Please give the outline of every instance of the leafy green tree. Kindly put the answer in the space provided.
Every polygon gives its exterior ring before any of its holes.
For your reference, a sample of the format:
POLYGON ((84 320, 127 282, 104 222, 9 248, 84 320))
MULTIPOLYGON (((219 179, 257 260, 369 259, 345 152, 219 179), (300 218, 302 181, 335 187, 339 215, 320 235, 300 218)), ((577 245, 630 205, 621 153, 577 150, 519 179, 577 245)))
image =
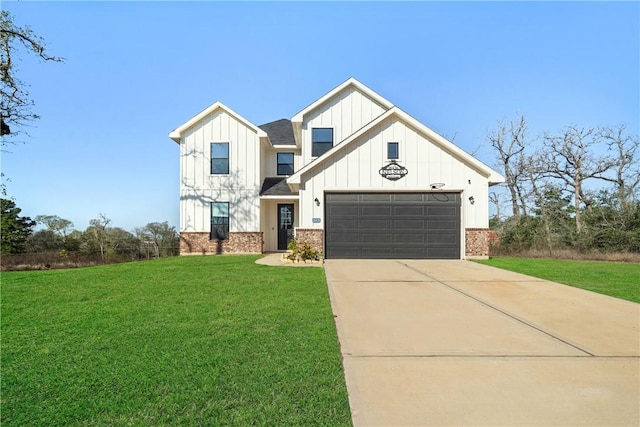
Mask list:
POLYGON ((585 237, 584 245, 606 251, 621 251, 640 252, 640 202, 632 202, 619 197, 619 187, 613 191, 601 190, 594 198, 594 203, 592 209, 585 213, 585 221, 588 232, 585 237))
POLYGON ((146 242, 152 245, 154 249, 156 257, 177 255, 179 237, 175 229, 175 227, 169 226, 167 221, 161 223, 157 222, 148 223, 142 230, 142 234, 146 242))
POLYGON ((39 215, 35 217, 35 222, 42 224, 50 231, 56 234, 65 239, 69 233, 73 230, 73 223, 67 219, 61 218, 56 215, 39 215))
POLYGON ((138 242, 135 236, 131 233, 119 227, 111 227, 107 229, 108 239, 108 246, 107 253, 110 255, 118 255, 120 258, 125 257, 130 260, 134 260, 138 258, 138 242))
POLYGON ((2 198, 0 201, 1 214, 0 215, 0 227, 1 249, 2 255, 25 252, 26 247, 26 242, 31 233, 35 223, 30 217, 20 216, 21 209, 17 207, 14 201, 2 198))
POLYGON ((62 237, 50 230, 39 230, 29 236, 27 240, 27 245, 28 251, 34 253, 50 251, 59 250, 64 248, 64 241, 62 237))

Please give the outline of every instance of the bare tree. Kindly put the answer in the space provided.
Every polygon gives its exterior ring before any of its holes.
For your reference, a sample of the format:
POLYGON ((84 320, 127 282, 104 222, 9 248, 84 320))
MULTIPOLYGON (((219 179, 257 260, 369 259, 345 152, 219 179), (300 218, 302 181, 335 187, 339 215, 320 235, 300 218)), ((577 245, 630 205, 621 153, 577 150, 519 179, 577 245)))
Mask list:
POLYGON ((542 169, 544 175, 562 181, 573 193, 575 212, 576 231, 581 234, 584 229, 581 212, 582 204, 589 210, 592 202, 585 191, 584 184, 587 179, 606 179, 605 174, 616 164, 613 159, 605 155, 599 156, 595 155, 591 152, 600 141, 595 129, 591 128, 585 129, 574 126, 565 127, 561 134, 557 136, 545 134, 544 139, 544 153, 542 169))
MULTIPOLYGON (((15 26, 12 15, 4 9, 0 13, 0 56, 1 60, 0 69, 0 117, 1 121, 0 132, 2 136, 16 133, 14 125, 21 127, 27 122, 35 120, 40 117, 31 110, 34 104, 27 90, 27 85, 16 77, 17 69, 13 59, 16 49, 20 45, 29 52, 36 55, 41 61, 63 62, 63 58, 47 55, 44 40, 35 34, 28 26, 22 27, 15 26)), ((2 137, 2 144, 6 144, 6 139, 2 137)))
POLYGON ((505 184, 509 192, 512 212, 513 217, 517 219, 522 215, 527 215, 527 209, 525 200, 524 181, 526 175, 523 169, 523 158, 526 145, 526 138, 527 124, 524 116, 521 116, 517 121, 511 121, 507 124, 501 121, 498 124, 498 129, 492 132, 488 137, 492 147, 497 151, 498 159, 505 175, 505 184))
POLYGON ((545 182, 543 170, 543 156, 539 153, 524 157, 522 163, 523 167, 523 171, 530 184, 533 196, 539 207, 544 235, 544 239, 548 250, 551 251, 552 247, 552 236, 550 220, 551 216, 544 196, 544 189, 549 183, 545 182))
POLYGON ((108 226, 111 221, 104 213, 100 213, 99 218, 90 220, 89 224, 91 224, 87 230, 89 234, 94 241, 99 247, 102 261, 105 262, 105 248, 108 241, 108 226))
POLYGON ((496 213, 494 217, 498 222, 501 218, 501 208, 500 193, 494 191, 489 193, 489 201, 494 205, 496 213))
POLYGON ((637 158, 639 153, 640 141, 637 136, 633 136, 628 134, 624 125, 614 127, 604 127, 599 130, 599 135, 608 145, 610 152, 614 152, 614 159, 615 163, 613 166, 615 173, 614 177, 602 177, 602 179, 613 183, 619 200, 620 205, 623 209, 627 207, 631 201, 635 199, 636 192, 640 184, 640 159, 637 158))

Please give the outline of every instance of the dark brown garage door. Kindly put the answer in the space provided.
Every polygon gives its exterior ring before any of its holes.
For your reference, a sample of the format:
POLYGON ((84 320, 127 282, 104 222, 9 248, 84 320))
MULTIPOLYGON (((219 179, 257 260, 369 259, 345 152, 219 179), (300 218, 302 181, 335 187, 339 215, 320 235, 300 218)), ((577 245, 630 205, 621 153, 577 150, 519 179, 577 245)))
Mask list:
POLYGON ((343 258, 414 259, 460 259, 460 214, 461 198, 459 193, 441 193, 326 193, 325 198, 325 238, 326 258, 338 259, 343 258))

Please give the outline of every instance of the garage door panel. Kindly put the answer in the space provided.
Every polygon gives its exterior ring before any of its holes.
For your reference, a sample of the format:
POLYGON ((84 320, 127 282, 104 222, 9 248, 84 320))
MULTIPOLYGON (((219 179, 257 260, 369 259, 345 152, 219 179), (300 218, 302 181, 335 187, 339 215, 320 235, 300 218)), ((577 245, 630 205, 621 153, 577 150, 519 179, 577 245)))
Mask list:
POLYGON ((424 229, 425 221, 421 219, 418 220, 414 219, 397 219, 393 221, 393 227, 398 230, 416 230, 423 231, 424 229))
POLYGON ((336 233, 328 237, 328 244, 335 243, 350 243, 359 241, 360 235, 359 233, 349 232, 345 232, 341 233, 336 233))
POLYGON ((432 245, 430 244, 439 245, 457 245, 457 235, 454 233, 445 233, 432 233, 426 234, 426 243, 432 245))
POLYGON ((413 202, 423 202, 425 194, 419 193, 398 193, 394 195, 394 200, 398 202, 406 202, 404 201, 413 202))
POLYGON ((328 209, 329 216, 333 218, 337 216, 359 216, 359 210, 358 206, 350 205, 331 205, 328 209))
POLYGON ((460 205, 461 198, 459 193, 443 193, 436 192, 432 193, 425 193, 427 203, 428 202, 449 203, 455 205, 460 205))
POLYGON ((394 206, 392 210, 395 216, 425 216, 425 206, 408 205, 406 206, 394 206))
POLYGON ((395 233, 393 236, 393 242, 399 244, 425 244, 425 235, 421 233, 413 233, 409 234, 395 233))
POLYGON ((331 222, 331 227, 337 231, 345 232, 348 230, 358 230, 358 224, 361 220, 357 219, 336 219, 331 222))
POLYGON ((445 258, 460 259, 460 205, 461 199, 458 193, 377 193, 353 194, 330 193, 325 196, 326 234, 326 258, 445 258))
POLYGON ((389 233, 382 234, 361 234, 359 241, 364 244, 369 243, 392 243, 393 235, 389 233))
POLYGON ((425 258, 425 251, 424 247, 399 247, 395 249, 394 254, 394 258, 407 258, 411 259, 420 258, 425 258))
POLYGON ((377 202, 381 201, 386 202, 390 202, 392 199, 392 194, 370 193, 363 193, 365 194, 360 194, 360 200, 364 202, 368 202, 370 201, 377 202))
POLYGON ((392 222, 390 219, 361 219, 359 224, 361 229, 374 229, 391 230, 391 226, 392 222))
POLYGON ((361 207, 360 212, 360 216, 390 216, 392 213, 392 207, 388 205, 372 205, 368 206, 366 205, 361 207))
POLYGON ((426 220, 426 229, 435 231, 442 230, 458 230, 458 224, 456 221, 450 220, 432 219, 430 218, 426 220))
POLYGON ((329 202, 357 202, 359 199, 359 195, 354 193, 331 193, 326 195, 326 200, 329 202))
POLYGON ((459 209, 459 207, 455 206, 448 206, 427 206, 426 215, 431 216, 438 216, 449 217, 454 216, 459 209))
POLYGON ((382 259, 393 258, 391 248, 387 247, 371 247, 365 246, 360 249, 361 258, 371 258, 382 259))

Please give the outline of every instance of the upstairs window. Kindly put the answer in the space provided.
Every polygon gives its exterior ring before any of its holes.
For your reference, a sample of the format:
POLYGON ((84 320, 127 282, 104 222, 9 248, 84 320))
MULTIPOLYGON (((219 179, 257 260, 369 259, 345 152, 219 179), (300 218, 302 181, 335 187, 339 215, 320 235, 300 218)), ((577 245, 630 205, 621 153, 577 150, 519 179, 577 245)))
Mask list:
POLYGON ((294 153, 286 152, 277 153, 277 175, 292 175, 294 172, 294 153))
POLYGON ((229 143, 223 142, 225 143, 211 143, 211 174, 229 174, 229 143))
POLYGON ((229 236, 229 202, 211 202, 210 211, 211 209, 211 225, 210 240, 228 240, 229 236))
POLYGON ((312 157, 318 157, 322 155, 328 151, 333 147, 333 128, 312 128, 312 157))
POLYGON ((397 142, 388 142, 387 145, 387 159, 390 160, 398 160, 399 158, 399 143, 397 142))

